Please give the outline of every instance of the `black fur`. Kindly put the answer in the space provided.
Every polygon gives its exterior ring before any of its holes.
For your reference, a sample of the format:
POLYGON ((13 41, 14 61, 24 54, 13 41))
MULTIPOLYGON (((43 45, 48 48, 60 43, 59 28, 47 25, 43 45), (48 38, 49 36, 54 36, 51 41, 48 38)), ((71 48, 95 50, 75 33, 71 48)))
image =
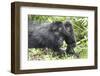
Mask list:
POLYGON ((66 50, 67 53, 74 53, 73 49, 76 45, 76 41, 75 40, 73 28, 71 23, 69 22, 61 23, 63 22, 58 21, 51 23, 37 24, 33 23, 29 23, 28 28, 28 48, 49 48, 57 52, 59 52, 64 51, 59 48, 63 45, 63 44, 64 39, 67 45, 66 50))

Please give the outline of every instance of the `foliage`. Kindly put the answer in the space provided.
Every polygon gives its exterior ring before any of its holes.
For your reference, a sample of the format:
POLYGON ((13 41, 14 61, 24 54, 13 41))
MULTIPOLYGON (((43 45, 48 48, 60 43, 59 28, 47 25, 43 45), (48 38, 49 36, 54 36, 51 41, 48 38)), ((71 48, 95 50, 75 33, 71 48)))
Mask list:
MULTIPOLYGON (((87 58, 88 52, 88 44, 87 46, 88 42, 88 19, 87 17, 69 16, 71 17, 67 16, 68 17, 64 16, 43 16, 39 15, 41 16, 37 15, 30 15, 29 14, 28 19, 37 23, 42 23, 49 22, 60 21, 65 22, 66 20, 70 20, 70 21, 73 25, 74 30, 76 39, 77 45, 75 48, 75 52, 79 53, 81 59, 82 58, 87 58)), ((30 49, 29 47, 28 51, 29 57, 28 55, 29 60, 51 60, 66 59, 74 59, 76 58, 72 55, 67 55, 66 53, 61 57, 60 57, 56 55, 54 57, 54 54, 52 50, 48 49, 48 53, 44 51, 47 51, 43 49, 38 49, 40 48, 36 49, 34 48, 30 49)), ((63 48, 67 46, 65 43, 66 42, 63 42, 63 46, 62 46, 63 48)))

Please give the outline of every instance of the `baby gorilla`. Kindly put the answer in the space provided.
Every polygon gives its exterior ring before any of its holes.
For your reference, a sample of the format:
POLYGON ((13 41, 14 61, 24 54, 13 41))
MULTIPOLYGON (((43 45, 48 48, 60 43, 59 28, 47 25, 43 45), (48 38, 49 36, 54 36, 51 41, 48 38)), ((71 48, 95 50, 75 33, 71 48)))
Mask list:
POLYGON ((76 45, 76 43, 73 30, 72 24, 69 22, 61 23, 63 22, 57 21, 52 23, 38 24, 29 24, 28 27, 29 25, 28 30, 28 48, 49 48, 53 50, 59 54, 61 54, 65 52, 69 54, 75 54, 74 49, 74 48, 76 45), (67 45, 66 50, 62 50, 61 47, 63 45, 63 41, 65 41, 67 45))

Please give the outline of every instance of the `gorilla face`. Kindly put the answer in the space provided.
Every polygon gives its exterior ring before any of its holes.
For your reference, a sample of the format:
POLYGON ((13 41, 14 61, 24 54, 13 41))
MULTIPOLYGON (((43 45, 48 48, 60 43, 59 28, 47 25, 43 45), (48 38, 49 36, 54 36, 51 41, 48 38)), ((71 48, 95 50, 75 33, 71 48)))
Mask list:
POLYGON ((65 36, 64 34, 64 38, 67 44, 73 47, 77 46, 76 45, 76 42, 74 33, 72 24, 70 22, 66 22, 64 25, 66 29, 66 33, 67 32, 65 36))

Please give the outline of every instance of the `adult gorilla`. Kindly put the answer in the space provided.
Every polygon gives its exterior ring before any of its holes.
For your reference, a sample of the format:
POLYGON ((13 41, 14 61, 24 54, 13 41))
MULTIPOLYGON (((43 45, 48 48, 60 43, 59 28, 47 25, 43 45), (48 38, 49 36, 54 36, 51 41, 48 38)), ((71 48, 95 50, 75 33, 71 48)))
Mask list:
POLYGON ((33 23, 35 24, 30 24, 29 22, 28 33, 28 48, 49 48, 60 54, 64 52, 65 51, 67 52, 65 53, 71 54, 75 54, 74 49, 74 48, 76 45, 76 43, 74 35, 73 28, 71 23, 67 21, 68 22, 63 23, 59 21, 55 21, 57 22, 50 23, 40 24, 42 25, 37 24, 33 23), (67 45, 66 50, 62 50, 61 47, 63 44, 64 39, 67 45))

